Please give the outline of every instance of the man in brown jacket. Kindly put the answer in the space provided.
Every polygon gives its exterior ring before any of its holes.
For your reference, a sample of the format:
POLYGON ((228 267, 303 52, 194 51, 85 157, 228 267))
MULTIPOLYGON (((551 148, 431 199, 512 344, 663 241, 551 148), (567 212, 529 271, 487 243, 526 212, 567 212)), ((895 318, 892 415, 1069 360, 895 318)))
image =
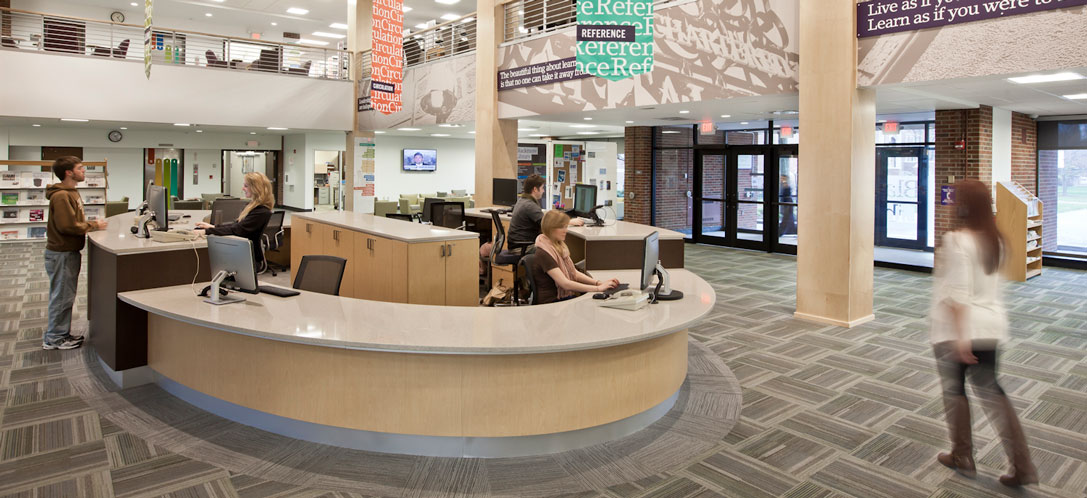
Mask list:
POLYGON ((47 223, 47 242, 45 252, 46 270, 50 280, 50 295, 47 327, 43 335, 43 350, 72 349, 80 347, 84 338, 70 336, 72 308, 74 303, 81 264, 81 251, 85 244, 86 233, 93 230, 106 228, 106 220, 90 221, 85 220, 82 199, 77 189, 77 184, 85 179, 85 168, 80 158, 65 155, 54 162, 52 169, 61 182, 47 186, 46 197, 49 201, 49 213, 47 223))

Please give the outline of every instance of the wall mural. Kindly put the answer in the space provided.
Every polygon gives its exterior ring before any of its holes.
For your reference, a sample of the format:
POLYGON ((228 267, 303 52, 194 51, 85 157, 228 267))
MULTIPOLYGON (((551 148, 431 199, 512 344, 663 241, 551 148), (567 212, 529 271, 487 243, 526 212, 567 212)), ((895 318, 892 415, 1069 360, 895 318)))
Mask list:
MULTIPOLYGON (((475 53, 471 53, 409 68, 404 72, 402 100, 404 105, 400 111, 385 115, 368 109, 359 111, 359 129, 384 129, 409 126, 445 123, 462 123, 474 121, 474 111, 476 87, 475 78, 475 53)), ((370 78, 365 78, 359 81, 359 95, 368 95, 370 90, 370 78)))

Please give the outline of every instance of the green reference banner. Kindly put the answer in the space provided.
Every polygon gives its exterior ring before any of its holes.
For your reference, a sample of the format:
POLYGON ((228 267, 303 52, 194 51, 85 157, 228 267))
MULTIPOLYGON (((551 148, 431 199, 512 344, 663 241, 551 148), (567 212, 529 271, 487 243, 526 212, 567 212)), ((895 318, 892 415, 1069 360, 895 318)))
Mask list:
POLYGON ((577 0, 576 71, 615 81, 650 72, 653 67, 653 0, 577 0))

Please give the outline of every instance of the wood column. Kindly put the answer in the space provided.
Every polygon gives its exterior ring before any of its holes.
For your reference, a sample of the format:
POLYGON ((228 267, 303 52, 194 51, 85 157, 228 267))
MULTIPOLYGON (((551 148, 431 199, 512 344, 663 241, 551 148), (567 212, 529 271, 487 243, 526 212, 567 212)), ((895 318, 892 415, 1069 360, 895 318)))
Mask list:
POLYGON ((857 88, 856 4, 855 0, 799 1, 800 17, 800 129, 805 134, 800 144, 801 169, 799 177, 799 226, 796 318, 850 327, 873 320, 873 276, 875 147, 875 90, 857 88))
MULTIPOLYGON (((355 89, 354 98, 350 104, 353 114, 353 131, 346 134, 346 145, 343 163, 345 184, 344 201, 344 211, 354 211, 354 188, 356 184, 355 173, 356 158, 354 157, 355 143, 362 141, 372 142, 372 130, 366 130, 360 129, 357 108, 358 98, 365 96, 359 93, 365 90, 360 88, 360 82, 362 78, 361 53, 372 50, 372 21, 373 8, 371 0, 357 0, 348 4, 348 50, 352 57, 351 66, 352 81, 355 89)), ((362 185, 361 177, 357 184, 362 185)))
POLYGON ((476 206, 492 206, 492 178, 516 178, 517 120, 501 120, 498 116, 498 90, 497 81, 498 45, 503 39, 503 27, 504 11, 501 0, 478 0, 477 5, 476 84, 475 185, 474 199, 476 206))

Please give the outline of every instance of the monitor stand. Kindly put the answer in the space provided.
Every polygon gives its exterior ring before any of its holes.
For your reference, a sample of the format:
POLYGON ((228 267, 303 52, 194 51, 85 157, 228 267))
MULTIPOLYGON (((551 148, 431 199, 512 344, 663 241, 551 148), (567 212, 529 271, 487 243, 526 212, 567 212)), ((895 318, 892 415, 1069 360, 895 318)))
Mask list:
POLYGON ((222 270, 216 274, 211 283, 211 288, 209 291, 209 297, 203 301, 215 305, 220 305, 238 302, 244 302, 245 298, 238 296, 226 295, 228 296, 221 297, 219 291, 220 285, 225 279, 234 275, 233 273, 229 273, 222 270))
POLYGON ((683 292, 676 290, 672 290, 670 286, 670 279, 668 271, 658 262, 654 271, 658 278, 658 283, 653 293, 653 302, 659 301, 680 300, 683 296, 683 292))

